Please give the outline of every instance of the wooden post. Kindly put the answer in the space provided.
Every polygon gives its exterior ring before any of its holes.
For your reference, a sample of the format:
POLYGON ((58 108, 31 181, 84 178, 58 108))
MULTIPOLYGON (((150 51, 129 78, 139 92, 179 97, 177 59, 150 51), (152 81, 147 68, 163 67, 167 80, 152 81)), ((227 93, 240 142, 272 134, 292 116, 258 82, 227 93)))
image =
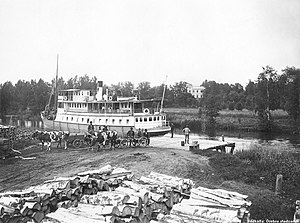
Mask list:
POLYGON ((276 178, 276 182, 275 193, 277 195, 281 194, 282 190, 283 175, 282 174, 278 174, 276 178))

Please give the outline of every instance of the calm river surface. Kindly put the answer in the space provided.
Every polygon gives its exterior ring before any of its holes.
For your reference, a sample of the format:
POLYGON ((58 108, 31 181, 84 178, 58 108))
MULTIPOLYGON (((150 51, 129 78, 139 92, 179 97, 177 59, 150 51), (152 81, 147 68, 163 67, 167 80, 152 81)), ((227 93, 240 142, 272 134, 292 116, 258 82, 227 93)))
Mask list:
MULTIPOLYGON (((221 140, 223 135, 226 142, 232 142, 236 143, 236 150, 248 149, 252 146, 258 145, 271 148, 283 150, 295 150, 300 152, 300 135, 298 134, 291 135, 287 134, 269 133, 254 132, 222 131, 216 131, 209 133, 211 134, 204 133, 200 131, 192 131, 191 137, 201 138, 199 139, 221 140)), ((41 121, 14 120, 11 124, 18 126, 27 128, 32 129, 42 129, 43 125, 41 121)), ((175 134, 183 134, 181 129, 175 129, 175 134)))
MULTIPOLYGON (((249 132, 225 131, 215 132, 209 135, 200 131, 198 132, 192 132, 190 137, 194 137, 202 139, 222 140, 222 134, 226 142, 232 142, 236 143, 236 150, 248 149, 253 146, 262 146, 267 148, 283 150, 289 150, 296 151, 300 152, 300 134, 291 135, 287 134, 269 133, 253 132, 249 132)), ((176 129, 175 132, 177 134, 182 134, 181 129, 176 129)))

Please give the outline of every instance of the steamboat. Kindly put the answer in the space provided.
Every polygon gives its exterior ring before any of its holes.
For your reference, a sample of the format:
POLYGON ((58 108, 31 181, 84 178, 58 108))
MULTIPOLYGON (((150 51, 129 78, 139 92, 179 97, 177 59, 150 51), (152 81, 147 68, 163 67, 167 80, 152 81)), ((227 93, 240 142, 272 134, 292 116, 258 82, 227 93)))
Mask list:
POLYGON ((117 96, 116 94, 110 94, 107 88, 105 91, 102 81, 98 81, 96 91, 77 89, 70 89, 57 91, 54 110, 50 112, 49 107, 42 112, 41 116, 45 129, 49 130, 64 131, 81 134, 86 132, 91 121, 93 123, 95 130, 101 129, 105 127, 110 130, 116 130, 120 135, 125 136, 128 130, 132 127, 136 130, 139 129, 147 129, 151 136, 166 134, 171 130, 166 118, 166 114, 163 110, 163 102, 164 94, 161 100, 140 100, 138 96, 126 97, 117 96))

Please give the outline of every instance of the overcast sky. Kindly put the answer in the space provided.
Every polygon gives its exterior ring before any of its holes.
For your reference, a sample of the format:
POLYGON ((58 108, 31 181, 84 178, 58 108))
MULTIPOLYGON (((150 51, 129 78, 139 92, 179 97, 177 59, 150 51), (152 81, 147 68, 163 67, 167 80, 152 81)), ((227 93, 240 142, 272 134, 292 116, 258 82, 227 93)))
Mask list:
POLYGON ((76 75, 82 76, 87 73, 90 77, 95 76, 106 84, 115 84, 119 82, 130 81, 136 84, 145 81, 150 82, 152 87, 162 84, 168 75, 167 81, 168 85, 181 81, 186 81, 195 85, 199 85, 205 80, 214 80, 220 83, 240 83, 245 86, 249 79, 255 80, 261 71, 263 66, 270 65, 279 72, 287 66, 294 66, 300 69, 300 0, 113 0, 0 0, 0 83, 7 81, 15 83, 19 80, 43 79, 48 82, 55 77, 56 67, 56 55, 59 54, 59 75, 66 80, 76 75))

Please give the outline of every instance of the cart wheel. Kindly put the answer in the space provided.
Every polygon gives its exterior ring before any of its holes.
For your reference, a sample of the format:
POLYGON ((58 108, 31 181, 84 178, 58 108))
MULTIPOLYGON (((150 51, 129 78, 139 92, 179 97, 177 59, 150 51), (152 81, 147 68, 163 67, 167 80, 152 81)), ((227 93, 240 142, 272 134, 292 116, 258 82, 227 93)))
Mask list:
POLYGON ((72 145, 76 148, 80 148, 82 145, 82 141, 79 139, 75 139, 72 144, 74 144, 72 145))
POLYGON ((127 145, 127 141, 128 140, 125 139, 121 140, 120 144, 122 147, 126 147, 127 145))
POLYGON ((140 139, 139 140, 139 144, 144 147, 147 145, 147 138, 143 137, 140 139))
POLYGON ((119 148, 121 144, 121 140, 117 139, 114 145, 115 148, 119 148))

